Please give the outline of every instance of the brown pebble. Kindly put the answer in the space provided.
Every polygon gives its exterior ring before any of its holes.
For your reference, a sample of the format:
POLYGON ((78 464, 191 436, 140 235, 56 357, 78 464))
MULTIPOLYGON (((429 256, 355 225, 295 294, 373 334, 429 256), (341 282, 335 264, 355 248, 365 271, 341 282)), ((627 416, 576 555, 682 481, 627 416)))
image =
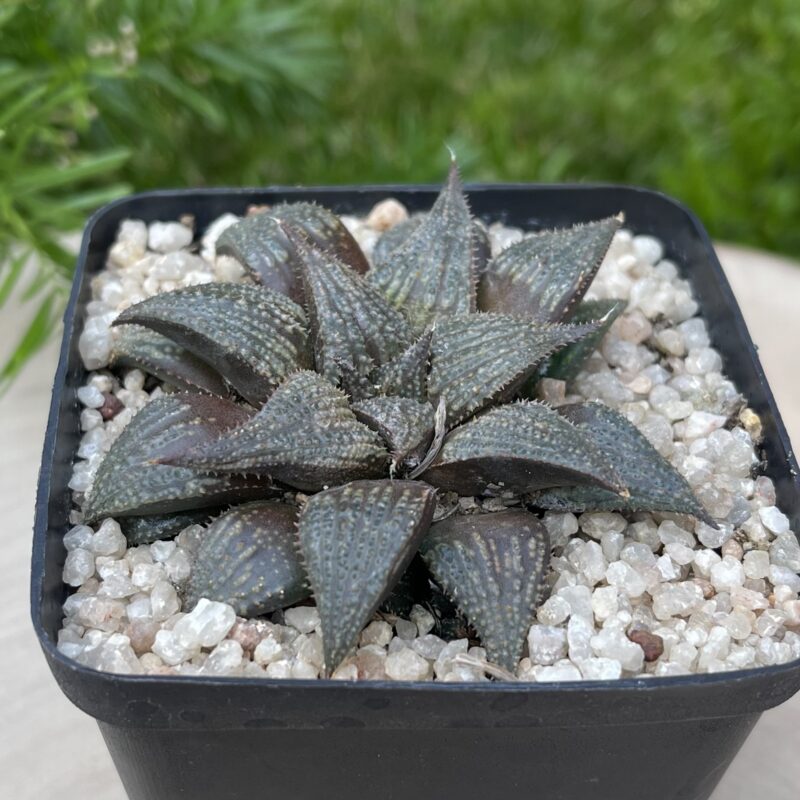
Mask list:
POLYGON ((262 639, 267 635, 274 631, 275 626, 268 622, 263 620, 248 620, 238 617, 235 623, 231 629, 227 637, 236 641, 240 644, 245 652, 251 653, 262 639))
POLYGON ((104 421, 108 421, 114 418, 124 407, 123 403, 113 394, 109 392, 103 392, 104 402, 102 406, 98 409, 104 421))
POLYGON ((663 639, 659 636, 642 629, 637 629, 629 631, 627 635, 629 639, 640 646, 644 652, 644 661, 649 662, 655 661, 664 653, 664 648, 663 639))
POLYGON ((146 620, 136 620, 129 623, 125 628, 124 632, 130 639, 131 646, 138 657, 151 651, 157 633, 160 628, 159 623, 148 619, 146 620))
POLYGON ((739 420, 747 432, 750 436, 754 443, 758 444, 761 440, 763 436, 763 427, 760 417, 750 408, 744 408, 739 415, 739 420))
POLYGON ((721 551, 722 556, 731 556, 737 560, 741 561, 743 556, 743 549, 741 544, 733 538, 722 544, 721 551))
POLYGON ((251 216, 267 212, 271 209, 270 205, 266 204, 256 205, 258 204, 253 204, 248 206, 246 212, 246 216, 251 216))
POLYGON ((701 588, 705 600, 711 599, 717 593, 712 583, 704 578, 694 578, 693 582, 701 588))

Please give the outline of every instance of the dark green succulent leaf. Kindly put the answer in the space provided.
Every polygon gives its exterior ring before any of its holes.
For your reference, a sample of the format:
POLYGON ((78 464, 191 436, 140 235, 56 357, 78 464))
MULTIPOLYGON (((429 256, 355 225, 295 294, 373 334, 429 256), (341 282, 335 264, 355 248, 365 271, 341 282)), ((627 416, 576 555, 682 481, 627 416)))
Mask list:
POLYGON ((297 508, 278 502, 255 502, 235 507, 214 521, 208 528, 201 539, 185 595, 185 609, 190 610, 202 598, 230 604, 239 616, 255 617, 296 603, 310 596, 310 589, 296 542, 297 508))
POLYGON ((401 396, 423 401, 427 400, 427 387, 432 333, 431 329, 424 333, 405 350, 376 371, 374 379, 376 389, 380 394, 401 396))
POLYGON ((265 482, 236 477, 204 474, 194 469, 158 463, 162 459, 173 459, 201 444, 213 441, 223 432, 249 418, 251 412, 231 401, 205 394, 193 393, 164 396, 151 401, 136 414, 114 443, 99 466, 94 482, 83 507, 84 519, 90 524, 104 517, 112 517, 164 514, 264 497, 270 490, 265 482))
POLYGON ((482 221, 473 219, 471 229, 475 276, 477 282, 479 281, 488 268, 491 258, 491 243, 488 229, 482 221))
POLYGON ((309 499, 300 515, 298 529, 301 548, 321 621, 326 673, 330 674, 341 662, 355 644, 361 630, 406 569, 431 523, 435 505, 435 491, 421 482, 380 480, 376 481, 358 481, 316 494, 309 499))
POLYGON ((423 557, 435 578, 465 614, 478 633, 487 652, 488 660, 514 673, 522 652, 528 629, 532 621, 550 554, 549 536, 543 524, 531 513, 521 509, 512 509, 496 513, 453 516, 433 524, 421 547, 423 557))
POLYGON ((538 507, 568 511, 602 510, 625 511, 656 511, 689 514, 716 528, 716 523, 697 500, 687 482, 658 452, 640 431, 621 414, 601 403, 592 402, 559 407, 558 412, 583 433, 591 438, 615 467, 630 493, 626 498, 598 487, 578 486, 551 489, 535 495, 532 501, 538 507))
POLYGON ((181 453, 174 463, 212 472, 261 474, 305 491, 315 491, 360 477, 372 477, 384 474, 388 461, 388 453, 377 434, 358 421, 349 407, 345 395, 322 377, 310 371, 302 371, 293 374, 279 387, 261 410, 242 425, 225 433, 214 441, 203 442, 191 451, 181 453))
POLYGON ((582 484, 597 485, 615 491, 624 491, 624 485, 611 462, 584 430, 577 428, 551 408, 540 403, 525 401, 492 409, 450 432, 445 439, 438 456, 422 478, 432 485, 464 495, 475 495, 505 489, 526 493, 549 487, 582 484))
POLYGON ((428 402, 423 403, 410 398, 391 396, 382 396, 368 399, 352 405, 352 409, 357 419, 379 433, 392 455, 393 463, 403 470, 412 469, 420 464, 432 440, 434 432, 434 409, 428 402))
POLYGON ((376 263, 367 278, 385 294, 394 305, 405 310, 414 328, 421 330, 436 320, 456 314, 467 313, 475 309, 476 264, 471 233, 472 220, 466 198, 463 193, 456 165, 453 160, 447 182, 430 212, 400 246, 393 249, 382 263, 376 263))
POLYGON ((391 253, 406 242, 411 235, 415 232, 427 215, 426 213, 417 213, 382 233, 375 245, 372 252, 372 260, 376 268, 384 267, 391 253))
POLYGON ((583 301, 579 304, 570 321, 575 324, 593 322, 597 324, 597 330, 588 336, 565 347, 552 356, 542 376, 566 381, 574 379, 584 364, 599 346, 610 327, 628 305, 625 300, 606 299, 583 301))
POLYGON ((431 398, 444 397, 447 408, 447 423, 451 426, 463 420, 500 396, 509 397, 551 353, 596 331, 597 325, 537 325, 509 315, 489 313, 477 313, 440 321, 434 329, 428 391, 431 398))
POLYGON ((142 325, 166 336, 208 363, 224 376, 243 397, 253 404, 261 405, 285 376, 296 370, 311 366, 306 316, 302 308, 285 296, 261 286, 229 283, 208 283, 156 295, 124 310, 113 324, 132 323, 142 325))
POLYGON ((209 508, 202 508, 197 510, 190 510, 169 514, 121 517, 119 521, 120 527, 130 546, 135 546, 161 540, 173 538, 189 525, 204 524, 217 513, 219 509, 209 508))
POLYGON ((502 251, 490 264, 480 283, 478 290, 478 306, 481 310, 502 312, 544 322, 556 322, 567 319, 588 288, 602 262, 615 233, 622 224, 622 215, 567 228, 541 232, 525 238, 502 251))
MULTIPOLYGON (((386 262, 392 251, 404 244, 425 218, 428 214, 416 214, 383 233, 375 245, 372 258, 377 267, 382 267, 386 262)), ((479 278, 485 271, 488 266, 491 256, 491 246, 488 230, 484 223, 479 220, 473 219, 471 223, 471 234, 474 259, 475 277, 479 278)))
POLYGON ((411 343, 412 337, 408 323, 402 314, 390 305, 380 293, 360 276, 331 254, 323 251, 304 240, 296 230, 286 227, 285 231, 294 244, 298 254, 313 337, 316 370, 333 382, 340 380, 337 364, 345 362, 351 365, 357 374, 365 376, 370 374, 375 367, 388 363, 399 354, 411 343))
POLYGON ((363 274, 368 270, 369 265, 362 251, 340 219, 328 209, 313 203, 300 202, 278 205, 266 212, 252 215, 229 227, 220 236, 216 246, 217 254, 233 256, 246 268, 253 278, 267 287, 288 296, 297 303, 304 303, 303 287, 298 277, 299 259, 293 244, 285 234, 278 219, 301 229, 305 236, 321 248, 332 252, 352 269, 363 274))
POLYGON ((369 263, 360 247, 339 217, 327 208, 312 202, 278 203, 269 214, 280 222, 300 229, 307 238, 317 247, 332 254, 357 273, 364 274, 369 270, 369 263))
POLYGON ((207 363, 166 337, 140 325, 122 324, 115 329, 110 363, 111 367, 123 367, 140 369, 181 390, 190 391, 198 390, 225 397, 231 393, 219 373, 207 363))
POLYGON ((376 391, 376 387, 370 376, 362 374, 358 371, 352 363, 344 359, 334 359, 334 365, 339 377, 338 383, 343 392, 350 398, 351 402, 357 402, 372 397, 376 391))

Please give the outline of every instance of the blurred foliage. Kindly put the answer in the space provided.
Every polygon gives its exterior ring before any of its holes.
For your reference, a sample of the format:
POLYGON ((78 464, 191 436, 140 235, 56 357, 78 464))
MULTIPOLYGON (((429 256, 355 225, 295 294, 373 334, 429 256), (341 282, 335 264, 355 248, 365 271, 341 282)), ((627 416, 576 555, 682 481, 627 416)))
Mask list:
POLYGON ((442 171, 442 141, 454 144, 471 180, 596 180, 646 184, 675 195, 692 207, 716 236, 800 255, 800 14, 798 0, 548 0, 471 0, 385 4, 361 0, 328 1, 326 19, 340 45, 346 65, 328 103, 328 128, 294 130, 276 148, 262 179, 296 181, 440 180, 442 171))
POLYGON ((36 2, 8 2, 0 7, 0 304, 35 299, 30 323, 0 370, 0 393, 56 326, 68 289, 75 255, 65 248, 65 234, 80 230, 87 214, 108 200, 133 189, 157 185, 193 185, 241 174, 241 167, 257 153, 257 144, 292 121, 314 119, 336 71, 330 39, 320 34, 303 4, 216 0, 80 0, 40 0, 36 2))
POLYGON ((0 6, 0 302, 10 294, 27 256, 39 255, 32 294, 37 296, 34 325, 0 379, 0 385, 47 334, 60 307, 71 267, 58 234, 77 229, 88 210, 126 187, 440 180, 446 159, 443 142, 455 147, 468 180, 594 180, 648 184, 679 197, 697 212, 715 236, 800 256, 800 4, 795 0, 461 0, 270 2, 266 0, 40 0, 0 6))

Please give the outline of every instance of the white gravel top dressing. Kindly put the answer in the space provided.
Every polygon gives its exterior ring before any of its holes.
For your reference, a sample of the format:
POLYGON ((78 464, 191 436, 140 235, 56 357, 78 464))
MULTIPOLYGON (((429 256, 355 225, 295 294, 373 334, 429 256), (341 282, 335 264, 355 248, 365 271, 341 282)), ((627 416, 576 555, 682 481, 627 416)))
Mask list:
MULTIPOLYGON (((725 375, 691 291, 656 238, 619 231, 587 297, 627 299, 628 306, 575 382, 542 380, 541 398, 554 406, 585 399, 601 401, 625 414, 688 481, 721 529, 673 514, 547 513, 543 516, 554 546, 548 582, 552 590, 530 627, 526 652, 516 670, 518 680, 539 682, 718 672, 785 663, 800 658, 800 548, 785 515, 777 508, 773 481, 758 473, 760 422, 725 375)), ((215 256, 215 238, 238 218, 227 213, 207 228, 198 253, 188 250, 193 240, 192 219, 150 224, 131 219, 122 223, 104 271, 95 276, 79 349, 89 374, 80 392, 82 437, 71 482, 75 506, 64 542, 67 552, 63 581, 77 590, 65 601, 59 651, 92 668, 118 673, 317 678, 323 665, 319 615, 313 606, 300 606, 257 620, 242 620, 225 604, 203 600, 188 614, 182 611, 181 596, 203 528, 189 526, 173 540, 129 548, 116 520, 107 519, 95 529, 82 524, 81 502, 105 453, 135 413, 163 390, 144 391, 145 375, 134 369, 120 378, 107 371, 113 332, 108 325, 123 309, 156 293, 207 282, 247 280, 235 259, 215 256)), ((358 650, 338 667, 333 679, 480 681, 504 674, 486 662, 484 650, 463 639, 446 642, 431 633, 435 622, 428 610, 416 605, 409 620, 379 614, 362 632, 358 650)), ((390 199, 377 205, 365 219, 343 218, 368 257, 382 232, 408 216, 402 204, 390 199)), ((465 511, 497 510, 520 501, 511 495, 481 501, 444 496, 442 503, 460 503, 465 511)), ((495 223, 489 227, 494 253, 522 237, 524 232, 495 223)))

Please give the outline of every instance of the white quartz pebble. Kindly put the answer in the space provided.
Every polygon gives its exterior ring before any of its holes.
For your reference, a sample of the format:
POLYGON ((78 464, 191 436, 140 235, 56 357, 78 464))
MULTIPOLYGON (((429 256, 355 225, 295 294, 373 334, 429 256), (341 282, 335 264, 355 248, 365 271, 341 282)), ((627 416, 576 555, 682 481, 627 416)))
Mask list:
POLYGON ((564 628, 535 624, 530 627, 527 639, 530 656, 533 663, 537 664, 550 665, 567 655, 567 632, 564 628))
POLYGON ((537 682, 555 682, 580 680, 582 677, 580 670, 571 662, 567 660, 562 660, 551 666, 534 666, 532 671, 534 677, 537 682))
POLYGON ((71 586, 76 587, 81 585, 94 575, 95 571, 95 562, 93 554, 88 550, 81 547, 78 547, 68 552, 63 569, 63 582, 71 586))
POLYGON ((153 646, 153 652, 161 658, 164 663, 171 665, 177 665, 189 659, 193 654, 192 649, 183 646, 177 639, 172 630, 162 629, 157 632, 153 646))
POLYGON ((92 551, 95 555, 121 557, 125 554, 127 547, 127 541, 125 537, 122 533, 119 525, 115 520, 108 518, 103 521, 98 531, 92 536, 91 547, 92 551))
POLYGON ((745 572, 741 562, 730 556, 726 556, 718 563, 711 567, 709 574, 711 582, 718 591, 726 591, 744 584, 745 576, 745 572))
POLYGON ((320 624, 320 618, 318 610, 312 606, 301 606, 293 608, 287 609, 284 614, 287 624, 292 626, 301 633, 310 633, 318 628, 320 624))
POLYGON ((770 559, 768 552, 760 550, 752 550, 744 555, 743 562, 743 566, 744 572, 747 578, 754 579, 766 578, 769 574, 770 559))
POLYGON ((399 224, 408 218, 408 213, 404 205, 391 197, 376 204, 372 209, 366 219, 365 224, 374 229, 380 231, 385 231, 399 224))
POLYGON ((571 612, 571 608, 569 603, 563 596, 553 595, 546 600, 540 607, 537 612, 537 618, 542 624, 551 626, 560 624, 568 618, 571 612))
POLYGON ((394 680, 404 680, 417 681, 429 679, 432 673, 431 665, 427 660, 412 649, 406 648, 397 652, 387 655, 385 666, 385 670, 388 677, 394 680))
POLYGON ((193 232, 183 224, 175 222, 152 222, 148 228, 148 247, 152 250, 163 253, 173 252, 189 245, 193 238, 193 232))
POLYGON ((174 636, 183 647, 190 649, 201 647, 212 647, 218 644, 227 634, 235 622, 236 616, 232 607, 226 604, 201 598, 193 610, 180 619, 173 628, 174 636))
POLYGON ((579 668, 584 679, 589 680, 612 680, 620 678, 622 673, 622 665, 618 660, 610 658, 598 657, 592 657, 584 660, 580 663, 579 668))
POLYGON ((591 638, 591 647, 596 655, 618 661, 625 671, 636 672, 642 669, 644 661, 644 652, 640 646, 628 639, 622 626, 618 624, 609 624, 591 638))

